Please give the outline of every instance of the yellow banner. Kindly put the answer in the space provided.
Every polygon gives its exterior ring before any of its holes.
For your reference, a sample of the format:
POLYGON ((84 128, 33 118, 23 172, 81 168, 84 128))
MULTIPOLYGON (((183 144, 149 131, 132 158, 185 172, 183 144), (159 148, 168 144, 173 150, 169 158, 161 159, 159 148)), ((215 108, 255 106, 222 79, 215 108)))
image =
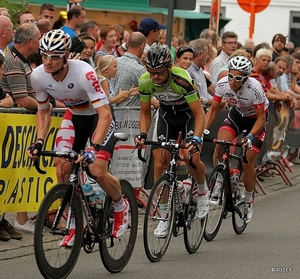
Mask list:
MULTIPOLYGON (((40 158, 40 168, 48 172, 44 175, 39 174, 35 169, 31 161, 27 155, 27 148, 36 140, 36 116, 28 114, 18 114, 0 113, 0 146, 1 144, 0 159, 0 215, 4 212, 36 212, 43 198, 47 192, 56 182, 56 175, 53 158, 40 158)), ((59 128, 62 119, 58 117, 52 117, 51 126, 48 134, 45 140, 45 145, 44 149, 51 150, 53 149, 55 138, 59 128)))

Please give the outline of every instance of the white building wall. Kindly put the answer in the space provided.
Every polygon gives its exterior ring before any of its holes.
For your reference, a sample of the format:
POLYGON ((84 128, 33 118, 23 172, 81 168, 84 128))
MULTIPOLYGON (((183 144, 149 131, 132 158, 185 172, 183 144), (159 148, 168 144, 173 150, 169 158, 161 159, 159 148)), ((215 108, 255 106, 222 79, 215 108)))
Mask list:
MULTIPOLYGON (((255 23, 253 37, 255 44, 263 42, 268 42, 271 46, 272 37, 279 32, 286 36, 289 36, 290 18, 290 13, 291 11, 300 13, 300 0, 271 0, 269 6, 261 12, 255 14, 255 23)), ((245 39, 249 37, 250 13, 245 12, 238 4, 236 0, 223 0, 221 3, 221 7, 225 7, 225 17, 232 20, 225 26, 224 31, 233 31, 238 34, 239 40, 244 45, 245 39)), ((211 0, 197 0, 196 8, 195 11, 200 11, 200 6, 211 6, 211 0)))

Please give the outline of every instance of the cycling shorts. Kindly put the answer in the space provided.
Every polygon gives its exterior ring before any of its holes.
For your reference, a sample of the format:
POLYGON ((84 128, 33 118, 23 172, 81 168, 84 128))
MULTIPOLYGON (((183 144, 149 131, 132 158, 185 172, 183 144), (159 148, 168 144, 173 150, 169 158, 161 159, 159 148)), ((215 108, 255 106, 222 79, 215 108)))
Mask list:
MULTIPOLYGON (((230 131, 233 137, 235 138, 241 134, 244 130, 246 131, 246 135, 249 134, 257 119, 258 118, 252 117, 241 117, 240 113, 233 107, 232 107, 228 114, 227 118, 224 120, 220 127, 220 130, 226 130, 230 131)), ((258 136, 254 137, 252 141, 252 148, 257 154, 260 150, 264 140, 266 131, 267 122, 266 120, 266 124, 258 136)), ((268 113, 266 113, 266 117, 268 120, 268 113)))
POLYGON ((154 140, 161 142, 171 140, 177 140, 179 132, 182 132, 182 139, 184 139, 188 136, 192 136, 194 131, 195 118, 190 109, 187 109, 183 111, 168 110, 161 106, 158 112, 158 117, 156 127, 154 131, 154 140))
MULTIPOLYGON (((56 137, 54 150, 59 151, 70 151, 72 150, 78 153, 86 148, 86 146, 89 146, 88 140, 93 138, 98 119, 98 114, 90 115, 76 115, 72 114, 68 109, 65 114, 58 133, 56 137)), ((112 120, 106 135, 101 145, 101 148, 99 152, 97 152, 97 158, 107 161, 111 158, 114 148, 115 143, 114 140, 115 122, 116 121, 112 120)))

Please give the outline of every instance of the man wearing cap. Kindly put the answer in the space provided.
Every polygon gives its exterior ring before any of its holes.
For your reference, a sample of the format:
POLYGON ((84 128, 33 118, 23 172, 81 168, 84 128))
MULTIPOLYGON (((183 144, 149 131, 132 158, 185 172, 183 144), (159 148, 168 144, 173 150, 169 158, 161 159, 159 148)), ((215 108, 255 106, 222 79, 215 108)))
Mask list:
POLYGON ((158 41, 159 31, 162 30, 166 29, 168 27, 165 25, 160 24, 153 18, 144 18, 140 23, 139 27, 139 31, 146 37, 146 43, 145 47, 144 52, 147 52, 153 44, 157 42, 158 41))
POLYGON ((55 22, 53 25, 53 29, 59 29, 66 24, 67 18, 67 12, 65 11, 60 11, 59 14, 59 19, 56 21, 55 22))

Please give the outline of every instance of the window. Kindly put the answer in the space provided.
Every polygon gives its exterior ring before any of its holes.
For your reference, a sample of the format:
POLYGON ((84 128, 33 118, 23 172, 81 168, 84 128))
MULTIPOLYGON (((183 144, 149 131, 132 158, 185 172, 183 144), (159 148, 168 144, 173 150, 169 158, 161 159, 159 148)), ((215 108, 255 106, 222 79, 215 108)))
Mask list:
POLYGON ((291 11, 290 14, 290 18, 289 35, 289 41, 291 41, 293 42, 295 47, 300 47, 300 12, 295 12, 291 11))

